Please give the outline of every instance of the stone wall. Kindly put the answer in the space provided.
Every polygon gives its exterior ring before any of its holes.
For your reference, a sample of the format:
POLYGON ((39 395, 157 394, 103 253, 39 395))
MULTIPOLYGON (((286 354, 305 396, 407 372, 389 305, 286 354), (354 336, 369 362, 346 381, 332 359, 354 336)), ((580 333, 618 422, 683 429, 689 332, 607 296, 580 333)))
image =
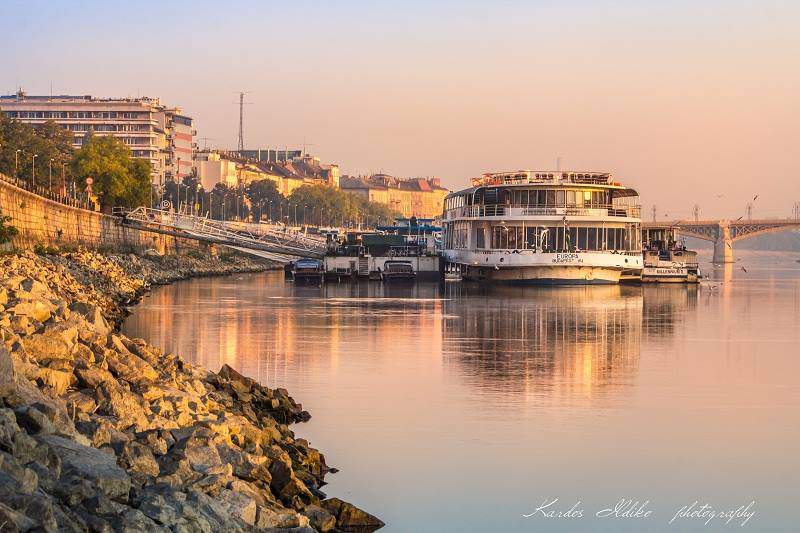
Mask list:
POLYGON ((190 239, 183 239, 123 226, 118 218, 88 210, 69 206, 44 198, 29 191, 19 188, 0 176, 0 214, 11 217, 11 224, 19 230, 19 234, 10 245, 14 248, 32 248, 38 244, 55 247, 72 246, 82 246, 92 249, 110 249, 118 251, 142 251, 153 248, 161 253, 174 253, 180 248, 200 248, 202 244, 190 239))

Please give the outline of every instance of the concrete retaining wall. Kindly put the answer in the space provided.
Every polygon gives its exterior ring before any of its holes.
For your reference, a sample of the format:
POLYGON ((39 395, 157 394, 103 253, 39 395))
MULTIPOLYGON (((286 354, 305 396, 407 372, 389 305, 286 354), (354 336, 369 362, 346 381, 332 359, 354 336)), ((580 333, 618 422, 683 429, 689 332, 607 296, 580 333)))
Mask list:
POLYGON ((199 248, 204 246, 197 241, 149 232, 122 226, 117 218, 88 210, 69 206, 42 197, 14 185, 0 176, 0 214, 12 218, 11 224, 19 230, 19 234, 10 245, 19 248, 32 248, 38 244, 57 247, 64 246, 82 246, 93 249, 113 249, 117 251, 143 251, 147 249, 155 249, 162 253, 173 253, 182 248, 199 248))

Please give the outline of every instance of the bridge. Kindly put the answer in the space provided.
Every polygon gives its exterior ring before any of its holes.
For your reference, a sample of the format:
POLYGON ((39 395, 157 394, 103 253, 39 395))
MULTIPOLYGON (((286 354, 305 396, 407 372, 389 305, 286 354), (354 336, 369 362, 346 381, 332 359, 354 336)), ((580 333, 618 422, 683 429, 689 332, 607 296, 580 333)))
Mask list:
POLYGON ((120 217, 122 224, 140 229, 226 246, 245 253, 285 263, 299 257, 323 258, 326 245, 324 237, 309 235, 280 226, 264 224, 222 221, 165 210, 140 207, 131 210, 122 208, 114 209, 113 214, 120 217))
POLYGON ((713 242, 714 244, 713 263, 730 263, 734 261, 733 252, 733 242, 762 234, 779 232, 791 229, 800 229, 800 219, 794 218, 792 219, 781 219, 739 220, 733 221, 725 220, 655 222, 643 222, 643 228, 669 226, 675 228, 679 234, 713 242))

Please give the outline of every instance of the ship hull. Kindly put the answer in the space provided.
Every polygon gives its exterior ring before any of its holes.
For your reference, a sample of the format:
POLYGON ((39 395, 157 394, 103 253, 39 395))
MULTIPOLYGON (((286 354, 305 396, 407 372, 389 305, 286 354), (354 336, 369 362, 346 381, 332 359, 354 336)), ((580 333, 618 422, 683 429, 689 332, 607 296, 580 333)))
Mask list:
POLYGON ((583 252, 571 253, 522 253, 457 251, 448 255, 448 259, 453 263, 462 265, 461 269, 465 280, 496 283, 558 285, 616 284, 620 281, 623 272, 642 272, 641 256, 620 254, 583 252))

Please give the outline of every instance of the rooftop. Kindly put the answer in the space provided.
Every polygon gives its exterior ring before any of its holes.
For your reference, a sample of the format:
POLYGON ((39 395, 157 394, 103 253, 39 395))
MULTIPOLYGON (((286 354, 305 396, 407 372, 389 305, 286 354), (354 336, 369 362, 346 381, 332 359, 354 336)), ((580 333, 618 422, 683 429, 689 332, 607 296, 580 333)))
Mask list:
POLYGON ((620 186, 618 182, 613 182, 611 173, 605 172, 578 171, 566 170, 518 170, 503 172, 485 173, 480 177, 471 179, 473 187, 492 185, 499 185, 533 183, 566 183, 612 185, 620 186))

